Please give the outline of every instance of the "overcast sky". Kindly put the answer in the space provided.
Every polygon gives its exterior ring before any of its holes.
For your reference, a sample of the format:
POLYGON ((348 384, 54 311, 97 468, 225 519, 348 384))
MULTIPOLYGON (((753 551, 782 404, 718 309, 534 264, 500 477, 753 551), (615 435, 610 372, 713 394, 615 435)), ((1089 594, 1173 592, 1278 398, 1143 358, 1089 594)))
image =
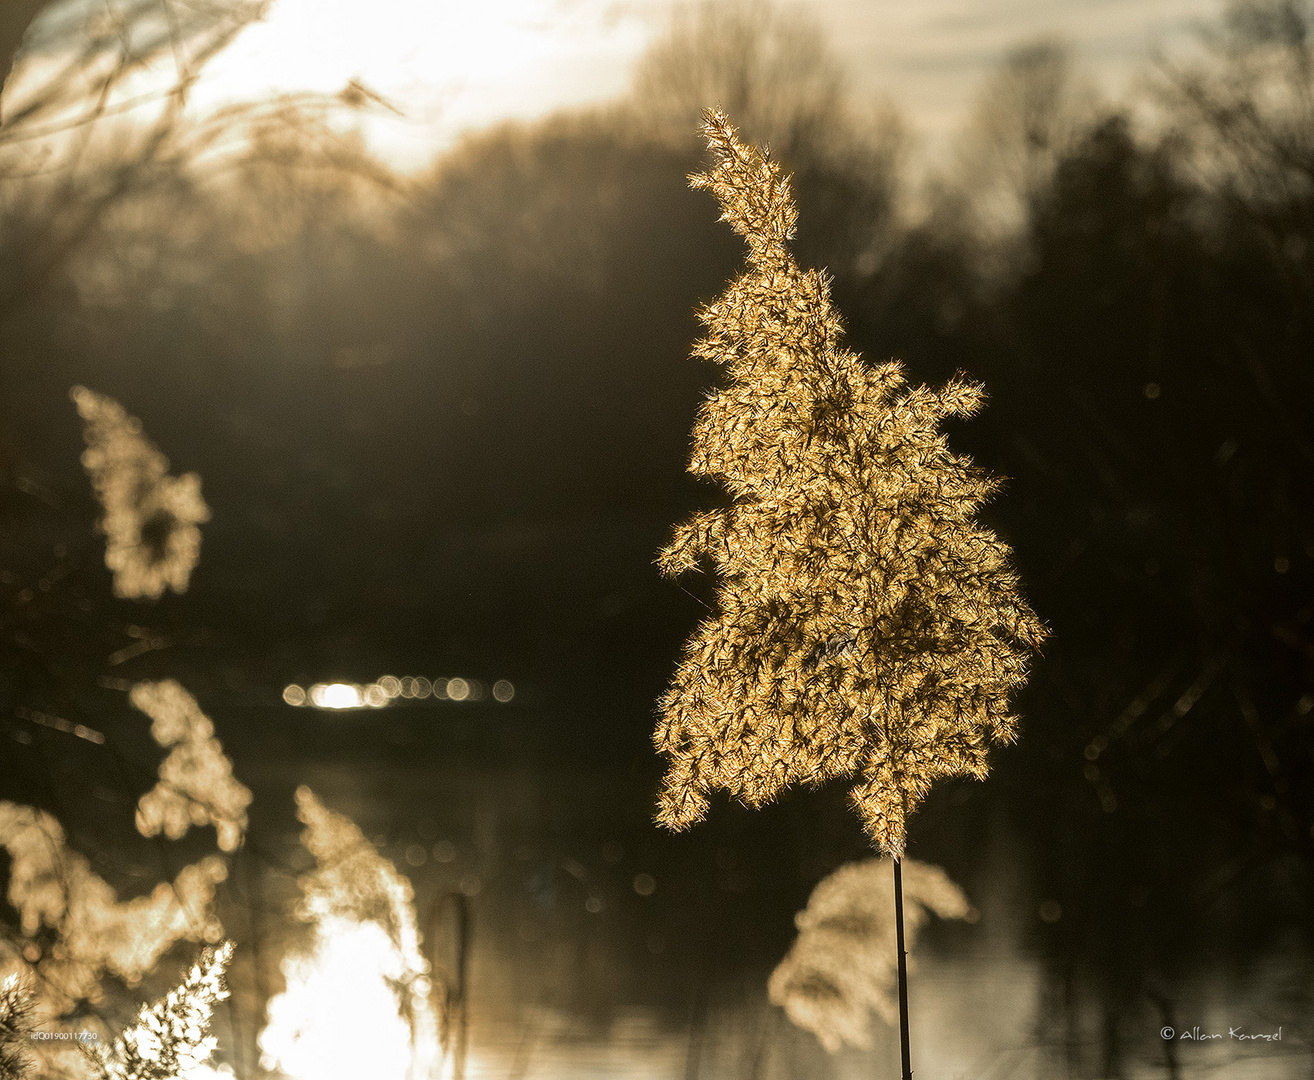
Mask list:
MULTIPOLYGON (((374 118, 365 121, 368 140, 380 153, 402 167, 420 164, 464 130, 508 117, 531 117, 564 106, 605 99, 625 92, 632 62, 663 28, 670 7, 666 0, 318 0, 276 0, 265 23, 252 27, 216 65, 206 97, 248 95, 272 88, 336 90, 355 77, 400 105, 406 119, 374 118)), ((1068 40, 1098 82, 1118 93, 1154 47, 1175 48, 1192 39, 1196 27, 1221 13, 1221 0, 809 0, 801 5, 818 17, 861 94, 890 97, 932 148, 958 127, 976 86, 1013 45, 1044 35, 1068 40)))

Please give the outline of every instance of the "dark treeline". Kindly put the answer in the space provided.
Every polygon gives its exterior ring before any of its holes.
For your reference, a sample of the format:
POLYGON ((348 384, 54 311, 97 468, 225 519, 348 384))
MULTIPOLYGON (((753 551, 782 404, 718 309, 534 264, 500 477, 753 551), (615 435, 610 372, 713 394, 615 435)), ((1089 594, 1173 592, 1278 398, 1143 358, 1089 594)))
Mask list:
MULTIPOLYGON (((989 410, 951 432, 953 444, 1010 481, 987 515, 1015 547, 1027 597, 1054 631, 1019 707, 1025 732, 986 785, 949 785, 911 825, 913 854, 962 859, 998 813, 1016 826, 1045 906, 1033 942, 1048 957, 1074 1075, 1121 1076, 1132 1053, 1159 1054, 1147 1015, 1175 1023, 1175 986, 1203 956, 1269 955, 1314 924, 1314 214, 1314 23, 1309 6, 1286 1, 1234 8, 1194 65, 1156 70, 1153 125, 1082 92, 1059 46, 1020 49, 988 87, 956 168, 914 192, 898 121, 853 107, 815 32, 783 15, 751 24, 720 7, 677 25, 641 66, 633 99, 609 109, 473 134, 419 177, 386 179, 347 145, 265 133, 222 179, 187 173, 113 208, 45 288, 2 312, 5 593, 3 704, 57 712, 93 708, 95 681, 136 622, 174 642, 171 658, 229 692, 268 698, 285 680, 373 676, 392 667, 515 673, 566 708, 580 743, 656 783, 646 748, 652 702, 701 601, 660 580, 651 562, 671 523, 716 495, 685 478, 689 426, 712 372, 687 359, 697 302, 711 299, 740 260, 738 244, 684 179, 702 160, 693 133, 698 107, 718 101, 794 171, 801 208, 800 261, 829 268, 853 346, 870 359, 902 358, 915 380, 940 381, 960 368, 987 385, 989 410), (120 399, 181 470, 199 471, 213 514, 192 592, 146 611, 109 603, 68 388, 80 382, 120 399)), ((164 670, 157 651, 113 669, 131 679, 164 670)), ((836 861, 862 851, 856 827, 832 843, 836 861)), ((5 226, 8 249, 35 234, 5 226)))

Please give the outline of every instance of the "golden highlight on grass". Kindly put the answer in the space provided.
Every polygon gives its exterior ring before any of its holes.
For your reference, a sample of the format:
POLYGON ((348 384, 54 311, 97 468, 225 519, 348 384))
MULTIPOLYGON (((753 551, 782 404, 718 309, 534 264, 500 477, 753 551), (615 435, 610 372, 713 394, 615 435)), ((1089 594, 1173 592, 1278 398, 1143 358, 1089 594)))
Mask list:
POLYGON ((154 969, 163 953, 179 940, 218 941, 223 931, 214 909, 215 887, 228 876, 224 859, 211 855, 181 869, 173 883, 158 883, 150 895, 120 902, 113 887, 93 871, 86 857, 67 846, 63 828, 51 814, 29 807, 0 800, 0 844, 10 857, 8 900, 19 917, 23 955, 37 975, 38 1006, 44 1017, 68 1014, 81 1002, 101 1000, 100 977, 107 970, 132 987, 154 969), (43 926, 53 932, 53 944, 40 932, 43 926))
POLYGON ((96 1075, 94 1080, 199 1080, 204 1071, 219 1075, 205 1067, 217 1045, 217 1038, 209 1034, 214 1007, 229 996, 223 975, 234 949, 231 941, 216 948, 206 948, 182 982, 159 1001, 142 1007, 135 1022, 123 1031, 109 1047, 93 1043, 87 1056, 96 1075))
POLYGON ((163 833, 171 839, 180 839, 191 826, 215 825, 219 850, 230 853, 242 845, 248 823, 247 809, 252 801, 252 792, 233 776, 232 764, 215 735, 213 722, 202 712, 196 700, 175 679, 135 683, 129 694, 130 703, 152 719, 151 734, 159 746, 173 748, 159 766, 159 782, 139 799, 135 824, 142 836, 151 837, 163 833))
POLYGON ((897 361, 871 367, 840 344, 841 326, 824 273, 799 269, 788 248, 797 216, 789 180, 767 153, 741 143, 724 113, 709 109, 704 126, 714 165, 690 182, 717 195, 726 222, 747 241, 748 269, 699 314, 707 332, 693 352, 723 367, 727 384, 709 396, 695 422, 690 472, 723 484, 732 501, 681 524, 658 562, 672 576, 709 561, 718 575, 717 612, 692 635, 661 707, 654 743, 669 760, 657 820, 677 830, 703 818, 711 791, 720 788, 757 807, 789 785, 859 775, 851 796, 866 830, 880 850, 898 858, 905 849, 907 817, 938 777, 987 774, 987 747, 1016 737, 1008 696, 1025 681, 1028 652, 1044 638, 1043 626, 1020 596, 1007 545, 975 522, 975 512, 997 487, 966 458, 950 452, 938 425, 947 415, 971 416, 985 400, 982 387, 958 377, 937 390, 907 387, 897 361))

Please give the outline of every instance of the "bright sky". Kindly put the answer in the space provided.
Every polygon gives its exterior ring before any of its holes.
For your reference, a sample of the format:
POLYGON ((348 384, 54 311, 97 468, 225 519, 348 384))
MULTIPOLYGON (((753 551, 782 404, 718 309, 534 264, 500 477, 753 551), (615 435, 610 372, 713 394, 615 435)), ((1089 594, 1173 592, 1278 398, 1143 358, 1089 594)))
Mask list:
MULTIPOLYGON (((420 165, 464 130, 509 117, 532 117, 561 107, 608 99, 625 91, 632 62, 663 28, 670 0, 276 0, 266 21, 252 27, 212 65, 200 101, 258 94, 269 89, 337 91, 354 77, 398 105, 405 119, 373 114, 363 121, 370 146, 400 167, 420 165)), ((804 0, 825 28, 861 94, 890 97, 931 144, 944 139, 960 123, 975 87, 1013 44, 1046 34, 1067 39, 1100 83, 1116 94, 1155 46, 1171 48, 1191 38, 1193 27, 1220 14, 1222 0, 804 0)))

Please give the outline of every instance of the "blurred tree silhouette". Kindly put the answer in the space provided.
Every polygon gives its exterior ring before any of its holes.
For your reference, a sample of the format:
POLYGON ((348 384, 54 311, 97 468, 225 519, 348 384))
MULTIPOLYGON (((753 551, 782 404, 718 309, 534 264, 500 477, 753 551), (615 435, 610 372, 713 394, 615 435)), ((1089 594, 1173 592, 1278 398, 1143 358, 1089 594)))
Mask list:
POLYGON ((226 133, 234 115, 227 111, 199 126, 182 121, 188 92, 200 69, 263 11, 263 2, 232 0, 216 4, 176 6, 167 0, 134 0, 120 8, 92 9, 73 3, 47 4, 25 29, 24 45, 4 83, 6 102, 0 121, 0 243, 7 271, 0 281, 0 314, 44 288, 110 209, 176 177, 181 165, 192 160, 226 133), (128 96, 136 76, 167 59, 174 65, 174 78, 160 89, 128 96), (136 130, 112 119, 127 113, 150 118, 136 130))
POLYGON ((683 145, 711 102, 741 119, 744 136, 756 144, 770 144, 775 154, 788 157, 825 154, 834 141, 826 137, 849 108, 845 75, 826 42, 820 26, 800 8, 780 6, 761 0, 707 0, 675 9, 667 32, 639 61, 634 76, 633 97, 638 114, 660 138, 683 145))
POLYGON ((1095 113, 1094 92, 1075 70, 1069 49, 1059 41, 1044 39, 1013 49, 996 72, 979 91, 960 152, 961 185, 969 194, 979 227, 994 238, 1017 232, 1025 221, 1028 208, 1048 186, 1056 166, 1095 113))
POLYGON ((1206 184, 1257 207, 1278 207, 1307 202, 1314 192, 1314 97, 1310 96, 1314 70, 1314 6, 1306 0, 1248 0, 1231 5, 1222 23, 1204 36, 1204 59, 1159 64, 1157 89, 1161 100, 1170 110, 1178 132, 1195 141, 1193 163, 1206 184))
MULTIPOLYGON (((170 201, 190 198, 189 189, 222 175, 236 163, 249 167, 256 159, 279 159, 287 166, 354 172, 376 184, 397 184, 389 170, 367 158, 357 137, 339 135, 329 122, 337 112, 389 106, 356 81, 336 95, 305 92, 225 105, 202 115, 188 110, 189 92, 206 65, 266 10, 269 0, 225 0, 202 4, 178 4, 171 0, 137 0, 104 10, 67 0, 47 6, 32 23, 6 87, 6 104, 0 129, 0 248, 5 254, 6 273, 0 276, 0 316, 58 282, 75 254, 115 236, 114 215, 134 221, 162 213, 170 201)), ((139 251, 128 263, 146 262, 139 251)))

